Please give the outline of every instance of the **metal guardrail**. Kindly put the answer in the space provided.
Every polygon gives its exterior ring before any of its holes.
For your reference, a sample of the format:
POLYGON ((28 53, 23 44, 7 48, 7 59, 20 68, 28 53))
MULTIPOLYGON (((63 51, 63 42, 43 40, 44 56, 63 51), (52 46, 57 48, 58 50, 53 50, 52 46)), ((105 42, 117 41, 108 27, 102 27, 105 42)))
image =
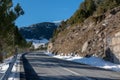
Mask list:
POLYGON ((9 68, 7 70, 1 78, 0 80, 8 80, 9 77, 13 67, 15 62, 17 58, 17 55, 15 55, 12 59, 12 60, 9 64, 9 68))

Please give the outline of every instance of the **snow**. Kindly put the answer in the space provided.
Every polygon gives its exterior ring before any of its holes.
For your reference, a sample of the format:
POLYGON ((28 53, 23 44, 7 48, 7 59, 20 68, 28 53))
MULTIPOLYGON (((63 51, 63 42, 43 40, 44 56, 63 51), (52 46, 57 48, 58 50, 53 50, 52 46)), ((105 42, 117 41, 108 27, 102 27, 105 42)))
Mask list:
POLYGON ((93 56, 88 58, 84 57, 76 56, 69 56, 71 55, 67 56, 55 55, 54 55, 49 52, 44 53, 50 56, 54 56, 53 57, 62 59, 70 61, 72 61, 80 63, 87 64, 93 66, 102 68, 107 69, 113 70, 119 72, 120 72, 120 64, 115 64, 104 60, 98 57, 93 56))
POLYGON ((22 55, 23 54, 18 54, 17 57, 17 59, 14 64, 10 75, 8 79, 9 80, 20 80, 20 72, 21 68, 20 63, 20 58, 22 55))
POLYGON ((62 25, 61 24, 62 21, 66 21, 67 19, 62 20, 52 21, 56 26, 62 25))
POLYGON ((62 20, 55 20, 57 21, 53 21, 53 23, 61 23, 62 20))
POLYGON ((32 42, 32 46, 33 45, 35 49, 39 48, 39 46, 44 45, 49 42, 48 40, 43 38, 44 39, 39 40, 33 39, 25 39, 29 42, 32 42))
POLYGON ((18 68, 20 70, 16 61, 15 64, 14 64, 11 72, 12 72, 9 77, 8 80, 20 80, 20 75, 18 71, 18 68))
POLYGON ((6 59, 3 61, 4 62, 0 64, 0 73, 5 73, 7 70, 9 66, 9 64, 12 60, 13 57, 11 57, 6 59))
POLYGON ((44 38, 40 40, 34 39, 27 39, 25 40, 29 42, 40 43, 47 43, 48 41, 48 40, 44 38))
POLYGON ((0 73, 5 73, 9 66, 9 64, 4 64, 0 65, 0 73))
POLYGON ((57 20, 59 21, 53 21, 53 23, 57 26, 59 26, 60 25, 62 20, 57 20))

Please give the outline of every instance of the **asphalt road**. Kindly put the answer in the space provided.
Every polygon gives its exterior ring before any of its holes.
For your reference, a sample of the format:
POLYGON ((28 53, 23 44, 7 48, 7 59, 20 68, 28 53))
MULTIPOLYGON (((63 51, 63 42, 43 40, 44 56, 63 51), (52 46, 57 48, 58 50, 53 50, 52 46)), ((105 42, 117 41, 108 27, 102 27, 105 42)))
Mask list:
POLYGON ((44 54, 44 52, 30 52, 32 53, 28 53, 23 55, 21 60, 23 61, 23 65, 25 72, 25 76, 26 80, 120 80, 120 72, 116 72, 108 70, 98 68, 86 65, 73 62, 62 60, 51 57, 44 54))
POLYGON ((2 73, 0 73, 0 80, 4 74, 2 73))

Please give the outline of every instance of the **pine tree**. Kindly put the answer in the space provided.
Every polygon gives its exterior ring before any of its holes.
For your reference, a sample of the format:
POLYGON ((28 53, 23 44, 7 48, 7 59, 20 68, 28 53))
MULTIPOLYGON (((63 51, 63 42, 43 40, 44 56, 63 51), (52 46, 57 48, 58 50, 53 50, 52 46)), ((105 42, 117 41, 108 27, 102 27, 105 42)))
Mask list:
POLYGON ((7 47, 8 49, 12 49, 14 45, 15 45, 18 44, 17 40, 16 42, 16 40, 20 39, 22 41, 20 41, 19 43, 20 45, 20 42, 21 42, 22 42, 23 38, 22 37, 20 38, 21 34, 20 36, 17 28, 15 25, 15 21, 19 16, 24 14, 24 12, 20 5, 18 3, 13 9, 13 4, 12 0, 0 0, 0 58, 2 55, 2 51, 4 48, 2 47, 5 47, 7 51, 7 47), (15 37, 15 35, 16 33, 18 37, 15 37), (13 45, 14 42, 16 44, 13 45))

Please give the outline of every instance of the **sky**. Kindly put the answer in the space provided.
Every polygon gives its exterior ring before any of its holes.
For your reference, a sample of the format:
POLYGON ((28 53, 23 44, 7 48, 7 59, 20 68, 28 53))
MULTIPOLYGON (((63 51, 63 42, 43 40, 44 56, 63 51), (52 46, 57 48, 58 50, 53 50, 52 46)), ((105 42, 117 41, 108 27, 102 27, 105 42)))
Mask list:
POLYGON ((17 3, 21 3, 20 4, 23 9, 25 13, 24 15, 19 17, 16 21, 17 22, 15 22, 18 27, 22 27, 31 25, 37 23, 46 22, 50 22, 64 20, 68 19, 73 15, 75 11, 79 8, 80 4, 83 0, 13 0, 13 4, 16 5, 17 3))

